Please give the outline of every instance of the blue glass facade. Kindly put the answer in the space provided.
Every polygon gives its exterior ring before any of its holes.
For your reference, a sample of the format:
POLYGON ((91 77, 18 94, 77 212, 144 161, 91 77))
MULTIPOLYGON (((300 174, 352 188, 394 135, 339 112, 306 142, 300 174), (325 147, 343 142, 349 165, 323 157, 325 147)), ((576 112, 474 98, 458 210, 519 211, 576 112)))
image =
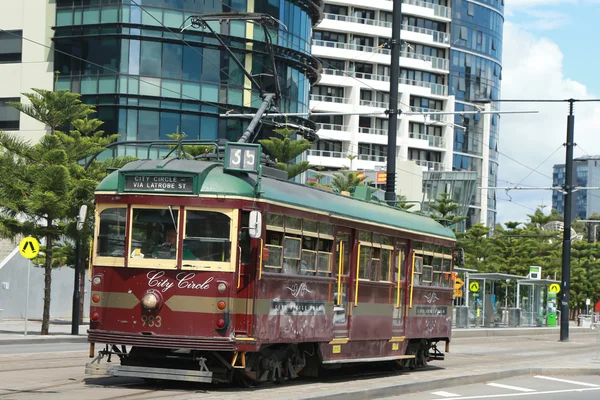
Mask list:
MULTIPOLYGON (((471 102, 482 99, 495 100, 500 98, 503 22, 504 0, 452 0, 452 11, 450 67, 450 94, 455 96, 456 104, 456 111, 478 111, 471 102)), ((478 171, 477 186, 497 186, 498 148, 499 115, 491 115, 490 131, 484 132, 483 116, 465 114, 465 116, 455 115, 455 124, 467 129, 455 128, 453 169, 478 171), (489 161, 484 156, 484 144, 489 141, 489 161), (487 169, 488 181, 482 182, 484 168, 487 169)), ((496 197, 493 190, 489 190, 487 201, 487 226, 494 227, 496 219, 496 197)), ((475 223, 482 222, 480 208, 470 207, 467 228, 475 223)), ((477 191, 472 205, 479 207, 482 203, 481 192, 477 191)), ((492 102, 492 110, 498 110, 498 103, 492 102)))
MULTIPOLYGON (((119 140, 165 139, 178 128, 190 138, 238 140, 248 123, 248 119, 219 119, 217 114, 229 111, 252 113, 261 103, 259 93, 230 55, 207 29, 191 27, 189 18, 193 15, 234 11, 241 12, 267 13, 279 19, 287 28, 268 28, 272 40, 280 86, 283 90, 280 106, 281 112, 304 112, 308 110, 310 84, 318 79, 320 63, 310 55, 312 27, 322 18, 321 1, 261 0, 135 0, 140 7, 128 0, 58 0, 55 30, 55 70, 59 71, 56 87, 81 93, 84 101, 97 106, 98 113, 93 116, 105 120, 104 131, 121 134, 119 140)), ((212 29, 219 33, 241 63, 253 75, 272 73, 272 65, 263 29, 257 24, 234 20, 227 23, 209 22, 212 29)), ((270 92, 274 85, 265 80, 263 88, 270 92)), ((302 124, 311 126, 311 121, 301 120, 302 124)))
MULTIPOLYGON (((574 160, 574 172, 573 181, 575 186, 582 187, 600 187, 600 158, 596 156, 578 158, 574 160)), ((573 200, 573 218, 587 219, 595 213, 600 214, 600 197, 594 190, 577 190, 573 200)), ((553 166, 553 187, 562 187, 565 183, 565 164, 559 164, 553 166)), ((552 208, 557 210, 562 215, 564 215, 564 193, 557 191, 553 191, 552 196, 552 208)))

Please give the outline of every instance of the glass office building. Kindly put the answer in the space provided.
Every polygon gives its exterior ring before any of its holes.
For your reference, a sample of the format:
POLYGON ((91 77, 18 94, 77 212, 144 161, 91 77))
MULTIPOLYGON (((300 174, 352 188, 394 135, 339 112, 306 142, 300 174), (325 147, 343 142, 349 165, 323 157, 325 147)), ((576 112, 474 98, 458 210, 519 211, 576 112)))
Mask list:
MULTIPOLYGON (((573 166, 573 184, 577 187, 600 187, 600 156, 586 156, 574 159, 573 166)), ((572 218, 588 219, 595 213, 600 214, 600 197, 597 190, 579 190, 574 193, 572 218)), ((553 187, 563 187, 565 184, 565 164, 558 164, 553 166, 553 187)), ((564 215, 564 195, 561 191, 554 190, 552 194, 552 208, 557 210, 562 215, 564 215)))
MULTIPOLYGON (((452 0, 452 8, 450 82, 450 93, 455 96, 455 111, 476 111, 482 108, 483 104, 473 104, 478 100, 498 100, 500 96, 504 0, 452 0)), ((453 162, 453 171, 477 171, 477 187, 497 187, 499 115, 488 115, 465 114, 455 116, 455 126, 453 162)), ((493 228, 496 220, 496 196, 494 190, 476 190, 474 199, 469 211, 468 227, 475 223, 482 222, 493 228)), ((491 102, 491 110, 498 110, 498 103, 491 102)))
MULTIPOLYGON (((186 133, 189 139, 239 139, 248 124, 249 118, 221 118, 217 116, 230 110, 236 113, 253 113, 262 102, 257 89, 230 55, 208 29, 192 25, 190 16, 207 13, 234 12, 266 13, 279 19, 284 26, 269 27, 276 68, 283 94, 279 104, 281 112, 304 112, 308 110, 310 85, 319 79, 321 64, 310 55, 312 28, 322 17, 322 3, 315 0, 57 0, 54 44, 56 49, 54 70, 58 71, 56 89, 69 89, 82 94, 83 101, 97 106, 97 114, 92 115, 105 121, 104 130, 110 133, 120 133, 119 141, 168 139, 166 135, 178 131, 186 133)), ((208 22, 230 48, 237 59, 259 82, 267 92, 273 90, 275 84, 265 75, 272 74, 273 66, 263 28, 257 24, 241 20, 233 20, 226 22, 208 22)), ((314 127, 309 120, 300 119, 300 123, 314 127)))

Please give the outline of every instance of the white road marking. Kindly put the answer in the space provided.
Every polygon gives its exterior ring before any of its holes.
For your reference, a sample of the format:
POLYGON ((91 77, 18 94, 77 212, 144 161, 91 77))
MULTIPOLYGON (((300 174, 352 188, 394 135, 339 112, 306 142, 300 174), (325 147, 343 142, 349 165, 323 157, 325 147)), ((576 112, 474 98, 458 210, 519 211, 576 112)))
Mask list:
POLYGON ((458 397, 462 396, 461 395, 443 391, 439 391, 435 392, 432 392, 431 394, 447 398, 458 397))
POLYGON ((523 392, 535 392, 535 390, 533 389, 519 387, 508 385, 501 384, 497 383, 487 383, 488 386, 491 386, 506 389, 518 391, 523 392))
POLYGON ((543 376, 536 375, 535 378, 544 379, 560 382, 590 387, 600 387, 600 385, 587 383, 557 378, 553 377, 543 376))
POLYGON ((599 391, 600 388, 577 388, 579 389, 556 390, 552 391, 538 392, 526 392, 512 393, 492 395, 488 394, 484 395, 479 395, 463 397, 457 397, 451 399, 455 400, 460 400, 483 399, 498 398, 511 397, 526 396, 543 395, 561 393, 580 392, 595 391, 599 391))

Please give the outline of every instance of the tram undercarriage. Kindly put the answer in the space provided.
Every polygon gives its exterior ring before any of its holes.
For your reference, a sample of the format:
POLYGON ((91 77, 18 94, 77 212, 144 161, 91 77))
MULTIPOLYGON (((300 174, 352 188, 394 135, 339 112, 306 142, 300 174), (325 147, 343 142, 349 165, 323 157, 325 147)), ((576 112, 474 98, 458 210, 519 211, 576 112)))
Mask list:
POLYGON ((260 352, 250 353, 240 352, 202 351, 186 349, 167 349, 138 347, 132 346, 128 352, 126 346, 106 345, 91 362, 86 364, 86 374, 136 377, 148 379, 160 379, 207 383, 234 383, 243 386, 267 382, 279 382, 297 378, 307 364, 307 356, 312 357, 317 353, 316 347, 311 344, 276 344, 263 347, 260 352), (113 357, 120 359, 120 365, 113 363, 113 357), (105 363, 100 362, 106 358, 105 363))
MULTIPOLYGON (((128 351, 126 346, 106 345, 90 363, 86 364, 86 374, 135 377, 150 380, 170 380, 205 383, 231 383, 245 387, 267 382, 281 382, 298 378, 300 376, 318 377, 323 370, 340 368, 342 364, 324 365, 316 343, 303 343, 299 344, 278 344, 264 345, 260 351, 251 353, 242 352, 206 351, 186 349, 167 349, 131 346, 128 351), (120 364, 112 362, 114 357, 119 358, 120 364)), ((409 342, 406 353, 410 357, 397 360, 397 367, 414 369, 427 366, 430 360, 444 360, 444 354, 437 347, 438 340, 416 339, 409 342)), ((350 359, 346 365, 354 363, 350 359)))

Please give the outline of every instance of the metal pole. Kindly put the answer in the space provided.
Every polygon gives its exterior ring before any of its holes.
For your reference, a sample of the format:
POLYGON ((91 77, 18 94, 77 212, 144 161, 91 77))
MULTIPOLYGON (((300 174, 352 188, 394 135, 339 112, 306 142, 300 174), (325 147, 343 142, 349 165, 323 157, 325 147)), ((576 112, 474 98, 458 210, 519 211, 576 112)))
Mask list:
POLYGON ((81 260, 80 262, 81 255, 80 236, 78 231, 77 235, 76 244, 75 266, 74 270, 75 274, 74 280, 74 284, 72 312, 72 328, 71 335, 78 335, 79 333, 80 300, 79 273, 81 265, 81 260))
POLYGON ((25 314, 25 318, 24 335, 27 336, 28 330, 28 307, 29 301, 30 281, 30 280, 31 258, 28 260, 27 275, 26 295, 25 314))
POLYGON ((398 94, 400 63, 400 50, 401 42, 400 38, 402 19, 401 9, 402 1, 393 1, 392 30, 392 35, 390 40, 391 52, 390 77, 389 102, 389 116, 387 154, 387 165, 386 184, 385 201, 390 205, 395 205, 396 201, 395 189, 396 149, 398 118, 399 109, 398 104, 398 94))
POLYGON ((264 113, 270 105, 276 94, 268 93, 263 96, 263 101, 261 105, 242 136, 238 141, 240 143, 246 143, 253 133, 254 135, 254 130, 260 121, 264 113))
POLYGON ((561 302, 560 333, 560 341, 569 341, 569 301, 570 279, 571 234, 572 213, 573 165, 574 129, 574 117, 573 113, 574 99, 569 99, 569 114, 567 122, 566 156, 565 171, 565 199, 564 228, 562 258, 562 275, 561 302))

